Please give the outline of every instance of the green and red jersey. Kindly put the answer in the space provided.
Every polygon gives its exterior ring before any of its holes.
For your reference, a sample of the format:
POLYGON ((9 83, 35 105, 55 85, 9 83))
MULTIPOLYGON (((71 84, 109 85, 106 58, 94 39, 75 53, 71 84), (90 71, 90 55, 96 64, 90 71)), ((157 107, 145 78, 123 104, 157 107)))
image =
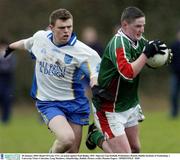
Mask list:
POLYGON ((133 42, 129 37, 127 37, 120 29, 117 34, 111 39, 107 46, 103 55, 98 78, 98 82, 99 86, 107 90, 107 91, 115 96, 115 101, 111 102, 112 101, 100 101, 95 97, 93 98, 93 102, 98 111, 99 110, 100 110, 112 112, 120 112, 125 111, 132 107, 136 106, 139 102, 138 95, 138 91, 139 75, 134 78, 133 77, 133 71, 132 67, 130 63, 136 60, 140 55, 145 45, 146 41, 143 37, 139 40, 137 42, 133 42))

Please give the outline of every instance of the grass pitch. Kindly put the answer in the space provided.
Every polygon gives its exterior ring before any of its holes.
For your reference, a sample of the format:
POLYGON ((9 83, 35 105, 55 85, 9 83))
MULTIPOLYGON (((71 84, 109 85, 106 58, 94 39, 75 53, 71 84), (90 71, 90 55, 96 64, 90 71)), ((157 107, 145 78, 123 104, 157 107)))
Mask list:
MULTIPOLYGON (((47 153, 53 142, 54 137, 41 120, 34 106, 25 106, 23 107, 15 107, 10 124, 6 125, 0 124, 0 153, 47 153)), ((159 111, 148 111, 144 110, 145 116, 146 116, 146 120, 140 124, 140 136, 142 148, 141 151, 143 153, 180 153, 179 145, 180 147, 180 118, 175 119, 171 119, 168 117, 168 113, 167 109, 163 109, 163 111, 157 110, 159 111)), ((84 127, 83 134, 82 145, 81 143, 80 153, 97 153, 102 151, 98 148, 92 151, 88 150, 85 145, 85 140, 87 131, 87 127, 84 127)))

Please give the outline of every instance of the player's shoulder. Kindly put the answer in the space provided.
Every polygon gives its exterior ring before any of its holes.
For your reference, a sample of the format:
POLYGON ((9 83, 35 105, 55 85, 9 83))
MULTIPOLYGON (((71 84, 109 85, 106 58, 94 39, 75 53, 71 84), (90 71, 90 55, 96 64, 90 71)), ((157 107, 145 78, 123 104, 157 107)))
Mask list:
POLYGON ((78 39, 75 46, 78 48, 82 48, 80 49, 84 51, 84 53, 89 54, 98 54, 96 51, 81 41, 79 40, 78 39))
POLYGON ((109 41, 106 47, 106 49, 115 50, 118 48, 122 48, 123 47, 123 43, 124 43, 122 38, 120 34, 116 34, 113 36, 112 37, 109 41))
POLYGON ((38 37, 44 37, 45 36, 46 37, 53 32, 49 30, 48 31, 44 30, 40 30, 36 32, 35 32, 33 36, 33 37, 37 38, 38 37))

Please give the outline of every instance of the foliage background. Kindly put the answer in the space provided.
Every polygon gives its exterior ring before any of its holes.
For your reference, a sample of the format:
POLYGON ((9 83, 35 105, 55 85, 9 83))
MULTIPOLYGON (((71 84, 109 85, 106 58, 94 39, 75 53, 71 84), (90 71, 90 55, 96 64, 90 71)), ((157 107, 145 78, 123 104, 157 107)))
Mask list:
MULTIPOLYGON (((177 27, 180 23, 179 14, 180 16, 179 1, 177 0, 165 0, 167 1, 159 0, 110 0, 112 1, 104 0, 12 0, 0 0, 0 20, 1 22, 0 37, 7 37, 10 42, 29 37, 38 30, 45 29, 48 25, 49 14, 54 10, 60 8, 65 8, 71 11, 74 17, 74 29, 80 40, 81 38, 81 32, 84 27, 88 25, 94 26, 97 30, 99 35, 99 39, 102 43, 104 47, 111 37, 115 26, 119 24, 121 14, 124 8, 128 6, 137 6, 145 12, 146 16, 146 20, 145 37, 149 39, 159 39, 163 40, 169 45, 174 38, 177 27)), ((19 100, 23 97, 29 100, 29 92, 34 68, 30 56, 26 54, 21 54, 21 51, 17 56, 16 83, 16 99, 19 100)), ((162 93, 168 93, 169 71, 168 67, 164 67, 155 71, 150 69, 145 68, 144 70, 142 82, 142 87, 146 94, 152 94, 154 87, 158 85, 163 91, 162 93)))

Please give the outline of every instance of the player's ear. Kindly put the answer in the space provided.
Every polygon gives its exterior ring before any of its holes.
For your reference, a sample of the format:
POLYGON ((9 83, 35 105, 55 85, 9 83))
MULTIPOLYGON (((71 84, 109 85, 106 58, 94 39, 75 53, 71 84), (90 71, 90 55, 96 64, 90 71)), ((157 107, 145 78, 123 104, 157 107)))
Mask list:
POLYGON ((48 28, 51 30, 53 30, 54 26, 51 24, 49 24, 48 28))
POLYGON ((125 20, 124 19, 121 23, 121 26, 124 28, 126 28, 128 24, 129 23, 125 20))

